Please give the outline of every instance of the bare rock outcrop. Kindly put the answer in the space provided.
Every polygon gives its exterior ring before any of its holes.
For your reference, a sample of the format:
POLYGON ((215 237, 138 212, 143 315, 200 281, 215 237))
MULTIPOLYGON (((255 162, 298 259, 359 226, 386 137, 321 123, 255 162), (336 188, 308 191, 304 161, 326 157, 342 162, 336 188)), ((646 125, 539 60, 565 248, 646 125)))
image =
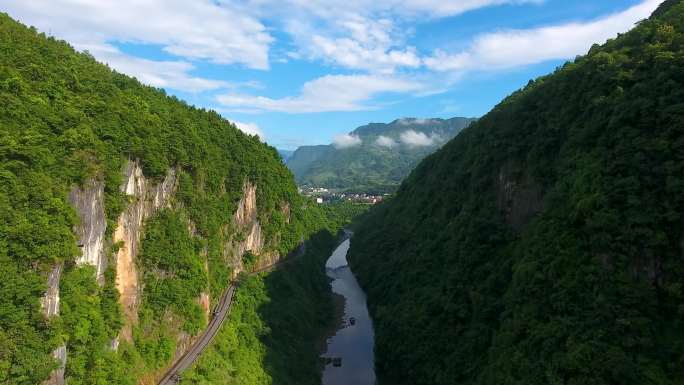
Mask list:
POLYGON ((291 217, 291 210, 289 202, 285 202, 282 206, 281 208, 281 212, 282 214, 285 218, 285 222, 288 224, 290 223, 291 217))
POLYGON ((257 186, 248 181, 243 184, 243 195, 238 204, 238 206, 234 215, 234 220, 237 226, 244 227, 256 221, 257 216, 256 193, 257 186))
POLYGON ((257 186, 248 181, 243 184, 243 195, 239 202, 233 218, 235 235, 233 234, 224 249, 224 255, 233 269, 233 274, 236 275, 245 270, 242 261, 242 256, 248 251, 259 256, 255 269, 269 264, 278 259, 278 254, 273 252, 264 252, 264 246, 266 242, 258 217, 256 198, 257 186))
POLYGON ((75 187, 70 191, 69 200, 76 210, 80 219, 79 224, 75 226, 74 231, 78 239, 78 244, 81 250, 81 256, 77 258, 76 262, 80 265, 91 265, 96 267, 96 278, 100 284, 104 284, 104 272, 106 268, 106 257, 104 253, 104 240, 106 228, 106 221, 104 207, 104 182, 90 179, 83 186, 75 187))
POLYGON ((59 285, 63 264, 58 262, 51 270, 48 275, 47 286, 46 292, 41 300, 42 307, 44 315, 48 318, 59 315, 60 296, 59 289, 59 285))
POLYGON ((516 231, 520 231, 535 215, 543 210, 543 196, 541 187, 533 179, 527 171, 520 169, 509 163, 502 166, 499 171, 497 179, 498 195, 498 206, 504 217, 506 222, 516 231))
POLYGON ((51 372, 50 376, 44 383, 44 385, 66 385, 65 374, 65 370, 67 357, 67 353, 66 346, 62 345, 53 351, 53 358, 59 362, 59 367, 51 372))
MULTIPOLYGON (((51 270, 48 275, 47 285, 47 289, 45 294, 41 301, 43 313, 47 318, 58 316, 60 307, 60 300, 59 285, 63 264, 58 262, 51 270)), ((67 355, 66 346, 62 345, 53 351, 53 356, 59 363, 59 367, 51 372, 50 377, 44 383, 44 385, 65 385, 65 370, 67 355)))
MULTIPOLYGON (((76 186, 69 192, 69 201, 75 209, 79 217, 79 223, 73 228, 82 254, 76 260, 77 265, 93 265, 96 270, 96 278, 99 284, 104 284, 104 271, 106 267, 106 258, 104 254, 104 239, 106 227, 106 221, 104 209, 104 182, 94 179, 90 179, 82 186, 76 186)), ((59 287, 63 264, 58 262, 51 270, 48 275, 47 290, 41 302, 44 314, 47 318, 59 316, 60 306, 60 296, 59 287)), ((44 383, 46 385, 65 385, 65 371, 67 356, 67 350, 66 345, 62 345, 53 351, 53 356, 59 363, 59 367, 53 371, 44 383)))
POLYGON ((125 173, 125 181, 122 187, 122 191, 131 198, 131 202, 118 218, 117 227, 113 236, 113 243, 120 245, 116 255, 116 283, 124 313, 124 326, 119 337, 130 342, 132 338, 132 326, 137 320, 139 285, 139 279, 136 267, 136 258, 138 254, 144 220, 148 218, 156 211, 161 208, 170 206, 170 199, 175 190, 177 182, 176 169, 169 169, 164 179, 159 184, 154 184, 144 176, 139 161, 128 161, 125 173))

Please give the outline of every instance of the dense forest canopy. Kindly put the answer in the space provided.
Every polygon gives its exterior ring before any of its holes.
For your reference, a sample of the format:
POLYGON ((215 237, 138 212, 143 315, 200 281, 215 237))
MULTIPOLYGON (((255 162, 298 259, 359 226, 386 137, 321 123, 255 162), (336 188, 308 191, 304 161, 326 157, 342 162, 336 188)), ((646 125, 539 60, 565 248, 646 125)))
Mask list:
POLYGON ((530 82, 421 163, 402 184, 394 198, 369 212, 353 239, 350 254, 352 267, 367 292, 376 332, 376 365, 381 385, 530 384, 684 384, 684 94, 684 1, 673 0, 665 2, 649 20, 560 68, 552 74, 530 82))
POLYGON ((333 228, 322 211, 299 196, 292 175, 282 163, 275 149, 244 133, 215 112, 193 107, 157 89, 148 87, 95 61, 88 53, 78 53, 67 44, 15 22, 5 14, 0 14, 0 278, 0 384, 39 384, 59 364, 52 358, 53 349, 65 344, 68 354, 66 373, 68 384, 134 384, 167 366, 176 348, 176 337, 183 333, 195 334, 207 324, 196 298, 206 291, 214 301, 228 285, 232 269, 225 261, 224 244, 235 231, 230 225, 247 181, 255 185, 258 219, 266 241, 264 253, 287 254, 306 236, 323 227, 333 228), (157 184, 171 168, 177 171, 177 189, 169 208, 157 212, 147 221, 138 262, 143 289, 131 343, 124 341, 112 348, 123 322, 112 257, 121 245, 110 242, 119 215, 134 199, 122 193, 123 171, 127 161, 140 162, 144 175, 157 184), (80 253, 73 230, 79 218, 68 200, 69 191, 92 180, 103 181, 107 229, 105 250, 110 260, 101 286, 96 281, 94 267, 74 264, 80 253), (59 283, 61 294, 60 316, 46 318, 40 306, 50 269, 60 262, 64 266, 59 283))

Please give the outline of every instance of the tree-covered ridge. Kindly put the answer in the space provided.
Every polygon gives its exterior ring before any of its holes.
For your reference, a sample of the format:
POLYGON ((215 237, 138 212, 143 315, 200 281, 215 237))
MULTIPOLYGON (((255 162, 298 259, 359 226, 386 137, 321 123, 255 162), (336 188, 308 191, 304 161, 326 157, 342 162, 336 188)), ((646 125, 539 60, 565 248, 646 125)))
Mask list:
POLYGON ((313 204, 309 209, 298 195, 291 173, 284 167, 275 149, 261 143, 257 137, 245 135, 215 112, 196 108, 97 63, 89 54, 76 52, 67 44, 25 27, 0 13, 0 298, 0 384, 40 384, 57 364, 50 355, 56 347, 66 343, 68 354, 66 371, 69 384, 133 384, 169 362, 179 330, 195 332, 206 322, 192 300, 201 288, 216 298, 227 287, 231 269, 224 256, 224 244, 233 234, 230 225, 246 180, 255 184, 259 220, 267 243, 265 252, 287 253, 317 227, 313 204), (122 341, 116 351, 111 345, 123 322, 111 259, 119 245, 110 242, 119 215, 132 199, 121 192, 124 166, 130 160, 139 161, 146 177, 159 181, 170 168, 178 170, 177 188, 169 209, 152 216, 141 243, 140 270, 144 287, 138 325, 133 331, 134 345, 122 341), (72 229, 79 219, 67 199, 70 190, 92 179, 103 181, 108 243, 105 250, 110 261, 103 286, 97 285, 92 267, 77 267, 74 262, 80 252, 72 229), (57 263, 63 263, 60 316, 48 319, 42 314, 40 300, 45 292, 48 272, 57 263), (156 319, 161 314, 175 321, 170 325, 156 319))
POLYGON ((348 134, 359 139, 359 144, 347 147, 338 147, 334 145, 302 146, 288 159, 287 164, 294 174, 298 183, 354 191, 383 192, 394 191, 401 182, 422 158, 433 152, 440 146, 453 137, 476 119, 455 117, 450 119, 424 119, 406 118, 398 119, 388 124, 380 123, 372 123, 357 128, 348 134))
POLYGON ((349 260, 368 296, 376 332, 376 365, 381 384, 403 385, 478 384, 683 384, 684 367, 684 125, 684 3, 680 0, 665 2, 652 18, 583 56, 513 94, 437 152, 424 160, 399 188, 395 198, 370 211, 352 240, 349 260))

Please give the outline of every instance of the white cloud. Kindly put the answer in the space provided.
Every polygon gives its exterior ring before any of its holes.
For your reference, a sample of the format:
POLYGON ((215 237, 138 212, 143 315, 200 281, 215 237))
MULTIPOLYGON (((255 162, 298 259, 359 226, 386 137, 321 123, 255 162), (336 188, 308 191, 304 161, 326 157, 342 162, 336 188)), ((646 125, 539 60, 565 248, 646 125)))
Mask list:
POLYGON ((375 144, 382 147, 384 147, 391 148, 397 145, 397 142, 393 139, 389 137, 381 135, 376 139, 375 144))
POLYGON ((400 133, 400 141, 406 145, 410 147, 418 147, 431 146, 436 144, 442 140, 440 136, 436 134, 429 135, 429 136, 422 132, 418 132, 413 130, 408 130, 400 133))
POLYGON ((490 6, 508 4, 540 3, 545 0, 369 0, 348 0, 344 1, 330 0, 252 0, 248 7, 261 15, 283 25, 284 30, 293 38, 297 47, 297 57, 319 60, 341 67, 380 73, 392 73, 398 68, 418 69, 422 64, 421 58, 415 47, 406 44, 407 37, 411 35, 415 24, 430 19, 452 16, 476 9, 490 6))
POLYGON ((247 122, 233 121, 236 127, 245 133, 251 135, 255 135, 259 137, 263 141, 265 140, 265 136, 263 132, 259 126, 255 123, 247 122))
POLYGON ((90 0, 4 0, 2 9, 23 23, 36 26, 39 30, 66 40, 79 50, 89 49, 94 57, 109 64, 115 69, 155 86, 166 87, 193 92, 208 90, 226 86, 222 82, 189 75, 195 67, 186 61, 157 61, 144 59, 122 53, 113 46, 115 42, 153 45, 158 46, 167 53, 190 60, 205 60, 220 64, 237 64, 256 69, 265 69, 269 68, 268 51, 273 39, 259 20, 227 5, 220 5, 210 0, 128 0, 112 1, 90 0))
POLYGON ((581 23, 574 23, 523 30, 502 31, 483 35, 475 39, 470 48, 462 52, 448 53, 438 50, 430 57, 424 59, 424 63, 430 70, 444 71, 494 70, 520 66, 556 59, 570 59, 577 55, 586 53, 592 44, 602 42, 632 28, 636 22, 648 17, 660 4, 662 0, 647 0, 626 10, 591 22, 581 23))
POLYGON ((223 64, 242 64, 248 67, 262 69, 268 68, 268 51, 273 39, 259 20, 227 5, 219 5, 210 0, 126 0, 112 1, 90 0, 45 0, 41 1, 5 0, 2 7, 13 16, 69 41, 75 45, 117 41, 160 45, 164 51, 184 58, 204 59, 223 64))
POLYGON ((223 88, 234 87, 229 82, 193 76, 189 73, 195 68, 191 63, 184 61, 155 61, 136 57, 124 54, 117 48, 107 44, 99 45, 84 45, 80 47, 87 50, 95 57, 109 64, 114 69, 122 73, 134 76, 143 83, 157 87, 176 89, 191 92, 199 92, 223 88))
POLYGON ((546 0, 410 0, 406 1, 396 1, 402 4, 407 8, 419 12, 426 13, 433 17, 444 17, 458 15, 470 11, 491 6, 504 5, 539 4, 546 0))
POLYGON ((357 146, 362 144, 362 139, 356 135, 348 134, 341 134, 333 137, 333 145, 339 149, 343 149, 352 147, 357 146))
POLYGON ((249 2, 249 8, 259 8, 262 13, 276 13, 282 16, 282 12, 278 13, 278 9, 296 9, 321 18, 330 19, 351 14, 378 15, 391 15, 414 18, 422 18, 426 17, 437 18, 453 16, 477 9, 493 6, 509 4, 513 5, 542 3, 546 0, 348 0, 344 1, 334 0, 253 0, 249 2), (287 7, 281 6, 284 4, 290 5, 287 7), (274 7, 281 4, 280 8, 274 7))
POLYGON ((347 68, 360 69, 385 73, 392 73, 396 67, 406 67, 415 68, 421 66, 421 61, 416 52, 415 47, 408 47, 402 50, 398 49, 393 49, 387 46, 368 45, 364 45, 357 40, 346 38, 329 38, 319 35, 314 35, 308 45, 311 57, 318 57, 322 59, 347 68))
POLYGON ((373 109, 375 106, 364 103, 378 95, 388 93, 403 93, 423 90, 424 86, 416 82, 393 77, 366 75, 328 75, 308 82, 303 85, 301 92, 298 96, 275 99, 266 97, 231 93, 217 96, 217 101, 222 105, 231 109, 262 111, 275 111, 291 113, 343 111, 353 111, 373 109))
POLYGON ((586 52, 592 43, 605 40, 631 28, 635 22, 648 16, 662 0, 644 0, 640 4, 621 12, 589 22, 580 22, 522 30, 499 31, 482 35, 474 39, 468 49, 460 52, 435 51, 427 57, 409 43, 414 27, 426 21, 457 15, 480 8, 501 5, 539 4, 546 0, 192 0, 4 0, 2 8, 12 16, 43 31, 67 40, 78 49, 87 49, 96 57, 121 72, 138 77, 143 83, 195 93, 230 88, 217 98, 219 103, 231 111, 251 112, 272 111, 296 113, 367 110, 382 107, 373 99, 386 93, 421 95, 443 92, 471 70, 493 71, 555 59, 567 59, 586 52), (236 65, 257 69, 269 69, 269 59, 274 62, 293 60, 315 60, 359 72, 351 75, 328 75, 306 82, 298 94, 277 98, 238 92, 234 84, 195 75, 197 61, 236 65), (115 47, 126 43, 150 45, 180 58, 152 60, 128 54, 115 47), (293 40, 269 53, 277 35, 273 30, 288 33, 293 40))
POLYGON ((398 124, 403 125, 425 125, 430 124, 435 120, 431 119, 411 118, 402 118, 397 120, 398 124))
POLYGON ((286 29, 294 38, 299 48, 299 56, 315 60, 321 60, 330 64, 352 69, 360 69, 373 72, 386 73, 393 73, 396 67, 417 68, 422 64, 415 47, 410 46, 404 47, 403 32, 396 27, 394 20, 386 18, 372 18, 358 14, 347 14, 320 23, 310 20, 304 22, 297 20, 286 23, 286 29))

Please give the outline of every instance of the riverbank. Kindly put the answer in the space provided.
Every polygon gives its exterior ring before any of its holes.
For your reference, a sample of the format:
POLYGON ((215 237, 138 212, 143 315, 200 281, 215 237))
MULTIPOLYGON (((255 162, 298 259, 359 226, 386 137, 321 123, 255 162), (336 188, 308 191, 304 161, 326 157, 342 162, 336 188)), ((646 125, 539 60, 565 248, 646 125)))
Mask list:
POLYGON ((344 319, 345 299, 342 295, 332 292, 331 292, 333 307, 333 314, 328 325, 324 330, 325 330, 317 342, 318 350, 322 357, 327 349, 327 341, 337 333, 337 331, 344 327, 345 322, 344 319))
POLYGON ((329 325, 334 313, 334 305, 330 295, 330 285, 324 269, 325 261, 337 244, 337 238, 327 232, 321 232, 311 237, 307 243, 306 254, 279 270, 246 278, 236 292, 230 315, 215 340, 193 367, 182 375, 182 384, 193 384, 197 383, 254 385, 259 384, 298 385, 319 385, 321 380, 318 341, 329 325))
POLYGON ((326 263, 326 273, 332 280, 331 285, 335 298, 342 303, 343 311, 341 317, 337 317, 338 323, 337 328, 333 335, 326 338, 327 346, 322 356, 326 363, 323 373, 323 385, 375 385, 374 358, 374 335, 373 324, 367 308, 366 297, 349 267, 347 261, 346 256, 350 243, 350 239, 345 239, 335 250, 326 263))

